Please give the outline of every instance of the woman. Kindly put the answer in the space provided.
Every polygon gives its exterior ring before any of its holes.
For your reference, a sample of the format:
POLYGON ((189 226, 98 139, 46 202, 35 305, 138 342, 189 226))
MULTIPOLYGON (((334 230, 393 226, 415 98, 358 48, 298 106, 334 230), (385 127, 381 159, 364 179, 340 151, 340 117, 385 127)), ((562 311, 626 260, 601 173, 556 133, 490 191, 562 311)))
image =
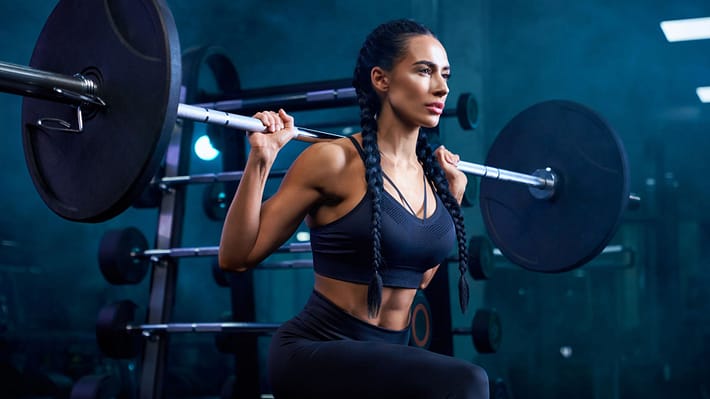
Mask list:
POLYGON ((488 398, 488 384, 485 370, 468 362, 408 346, 410 309, 417 288, 425 288, 458 239, 461 277, 459 287, 462 310, 467 305, 468 289, 464 275, 467 260, 463 220, 459 205, 468 179, 456 167, 458 157, 442 147, 433 152, 420 128, 437 126, 449 91, 447 85, 450 69, 445 49, 428 29, 410 20, 397 20, 379 26, 369 35, 361 48, 353 79, 361 111, 362 132, 347 138, 311 145, 295 160, 276 194, 262 204, 263 193, 268 174, 279 150, 294 136, 294 120, 285 111, 256 113, 269 133, 249 133, 251 149, 240 185, 225 220, 220 249, 220 266, 226 270, 241 271, 255 266, 290 238, 304 218, 310 227, 315 276, 314 290, 303 311, 282 326, 272 339, 269 357, 270 379, 276 398, 488 398))

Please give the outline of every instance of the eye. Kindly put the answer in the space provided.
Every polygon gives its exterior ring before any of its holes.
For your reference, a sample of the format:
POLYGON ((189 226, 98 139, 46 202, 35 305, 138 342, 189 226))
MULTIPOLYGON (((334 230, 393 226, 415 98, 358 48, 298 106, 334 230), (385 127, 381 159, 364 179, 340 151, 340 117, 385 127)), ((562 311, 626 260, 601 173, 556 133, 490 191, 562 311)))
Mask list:
POLYGON ((444 79, 448 81, 450 79, 451 75, 451 73, 443 73, 442 76, 444 79))
POLYGON ((422 67, 424 68, 420 68, 418 72, 423 74, 430 75, 434 72, 433 71, 431 68, 427 67, 422 67))

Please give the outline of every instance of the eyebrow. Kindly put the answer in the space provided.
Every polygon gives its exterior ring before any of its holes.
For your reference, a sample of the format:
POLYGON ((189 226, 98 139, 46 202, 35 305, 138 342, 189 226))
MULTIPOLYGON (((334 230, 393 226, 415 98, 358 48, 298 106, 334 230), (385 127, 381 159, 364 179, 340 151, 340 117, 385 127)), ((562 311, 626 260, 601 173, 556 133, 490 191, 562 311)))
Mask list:
MULTIPOLYGON (((437 69, 437 64, 427 60, 421 60, 413 63, 412 65, 424 65, 429 67, 433 69, 437 69)), ((443 71, 449 70, 450 72, 451 67, 447 65, 443 67, 440 69, 443 71)))

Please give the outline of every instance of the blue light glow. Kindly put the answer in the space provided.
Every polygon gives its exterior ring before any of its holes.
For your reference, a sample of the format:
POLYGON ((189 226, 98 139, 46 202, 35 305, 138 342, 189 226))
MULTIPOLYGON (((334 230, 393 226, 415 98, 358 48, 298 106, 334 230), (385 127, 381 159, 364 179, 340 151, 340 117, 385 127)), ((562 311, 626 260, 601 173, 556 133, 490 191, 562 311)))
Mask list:
POLYGON ((197 139, 194 146, 194 150, 197 156, 201 159, 207 161, 213 160, 218 156, 220 152, 213 147, 208 136, 204 135, 197 139))

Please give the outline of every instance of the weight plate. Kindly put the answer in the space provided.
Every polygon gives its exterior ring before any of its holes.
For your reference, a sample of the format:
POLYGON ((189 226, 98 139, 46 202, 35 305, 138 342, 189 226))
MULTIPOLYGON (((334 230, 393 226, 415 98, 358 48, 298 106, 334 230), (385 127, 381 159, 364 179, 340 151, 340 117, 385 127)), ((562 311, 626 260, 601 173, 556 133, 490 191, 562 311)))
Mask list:
POLYGON ((126 330, 126 326, 130 323, 134 321, 136 304, 128 300, 124 300, 113 303, 102 308, 99 313, 96 325, 96 336, 99 349, 108 357, 120 359, 127 359, 135 357, 139 352, 141 343, 141 339, 140 335, 131 334, 126 330))
POLYGON ((479 121, 479 111, 477 102, 474 96, 470 93, 464 93, 457 99, 457 106, 456 110, 457 118, 461 127, 465 130, 473 130, 477 128, 479 121))
POLYGON ((490 309, 480 309, 476 311, 472 320, 471 332, 473 344, 478 353, 495 353, 499 349, 502 337, 502 326, 497 311, 490 309))
POLYGON ((469 273, 474 280, 488 280, 492 274, 495 267, 494 260, 493 248, 490 242, 486 237, 480 236, 474 236, 470 239, 468 248, 469 254, 469 273))
POLYGON ((411 309, 411 320, 410 345, 426 349, 430 346, 432 339, 432 324, 431 309, 428 301, 424 293, 420 290, 418 290, 415 296, 411 309))
POLYGON ((538 169, 551 168, 558 180, 553 198, 547 199, 535 199, 527 185, 482 177, 480 187, 480 204, 484 222, 493 243, 510 261, 532 271, 545 272, 564 272, 585 264, 601 252, 614 234, 626 209, 629 196, 629 181, 627 159, 621 140, 605 121, 593 111, 577 103, 555 100, 533 105, 513 118, 496 138, 488 154, 487 165, 512 171, 530 174, 538 169))
POLYGON ((97 82, 100 89, 99 95, 108 105, 103 108, 84 107, 83 132, 69 133, 37 126, 38 119, 56 118, 77 126, 76 108, 61 103, 24 97, 22 110, 23 142, 26 161, 36 189, 49 208, 61 217, 77 222, 101 222, 119 214, 132 204, 155 174, 165 153, 176 118, 181 82, 181 62, 178 35, 172 15, 162 1, 152 0, 126 1, 101 1, 61 0, 49 17, 37 41, 30 63, 33 68, 68 75, 80 74, 97 82))
POLYGON ((215 221, 223 221, 225 218, 232 198, 228 198, 226 182, 217 181, 209 184, 204 188, 202 201, 203 209, 208 218, 215 221))
POLYGON ((148 241, 138 228, 129 227, 124 229, 110 230, 105 233, 100 242, 98 259, 101 272, 108 282, 115 285, 136 284, 142 281, 149 269, 150 263, 148 259, 132 256, 132 254, 139 254, 144 252, 148 247, 148 241))

